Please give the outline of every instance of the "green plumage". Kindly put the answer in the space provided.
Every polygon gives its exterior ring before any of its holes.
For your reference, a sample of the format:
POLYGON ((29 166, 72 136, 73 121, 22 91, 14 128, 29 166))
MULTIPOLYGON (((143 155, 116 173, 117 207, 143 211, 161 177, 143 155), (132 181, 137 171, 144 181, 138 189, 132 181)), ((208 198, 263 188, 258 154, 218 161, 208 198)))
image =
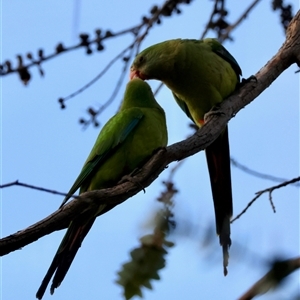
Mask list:
MULTIPOLYGON (((80 188, 80 193, 88 191, 111 187, 120 181, 123 176, 129 174, 135 169, 143 165, 150 157, 156 149, 167 146, 167 133, 165 115, 164 111, 156 101, 148 84, 137 78, 128 83, 125 93, 123 102, 119 112, 108 121, 101 131, 96 141, 94 146, 74 184, 65 198, 62 205, 80 188)), ((109 205, 100 205, 98 209, 93 212, 84 212, 73 219, 61 243, 45 277, 36 295, 38 299, 42 298, 46 288, 54 273, 55 273, 50 291, 53 293, 54 289, 58 287, 64 278, 84 238, 90 229, 97 216, 102 214, 113 208, 115 204, 109 205)))
POLYGON ((178 39, 174 40, 170 40, 151 46, 140 53, 135 59, 131 68, 132 72, 136 72, 139 77, 143 79, 155 79, 160 80, 166 84, 172 91, 178 104, 184 111, 198 126, 202 125, 204 114, 208 112, 213 106, 220 102, 234 91, 239 81, 239 76, 241 73, 240 67, 235 60, 223 46, 214 39, 196 40, 185 40, 178 39))
MULTIPOLYGON (((137 55, 131 67, 131 78, 136 77, 143 79, 156 79, 161 81, 170 88, 176 101, 180 107, 193 122, 200 127, 204 124, 204 115, 214 106, 230 95, 236 88, 239 82, 239 78, 241 74, 241 70, 238 64, 231 54, 215 39, 196 40, 182 39, 170 40, 149 47, 137 55)), ((227 127, 217 140, 210 145, 206 150, 207 161, 210 175, 212 191, 214 202, 217 232, 220 236, 220 242, 223 247, 224 259, 224 273, 227 272, 228 249, 231 243, 230 236, 230 218, 232 214, 232 202, 228 132, 227 127)))

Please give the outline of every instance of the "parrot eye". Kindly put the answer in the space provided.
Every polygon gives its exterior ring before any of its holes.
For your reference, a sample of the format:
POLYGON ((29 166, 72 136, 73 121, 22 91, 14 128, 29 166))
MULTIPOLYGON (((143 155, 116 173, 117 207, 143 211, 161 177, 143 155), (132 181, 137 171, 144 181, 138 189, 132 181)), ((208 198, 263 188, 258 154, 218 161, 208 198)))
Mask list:
POLYGON ((144 56, 140 56, 138 62, 141 63, 144 61, 144 56))

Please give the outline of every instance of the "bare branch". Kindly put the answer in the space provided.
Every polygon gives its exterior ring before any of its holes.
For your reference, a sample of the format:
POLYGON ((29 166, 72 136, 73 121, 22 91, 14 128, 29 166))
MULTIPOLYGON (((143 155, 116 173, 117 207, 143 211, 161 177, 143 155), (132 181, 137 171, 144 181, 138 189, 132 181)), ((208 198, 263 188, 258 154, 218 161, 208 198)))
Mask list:
POLYGON ((230 33, 238 26, 239 26, 242 21, 246 19, 246 18, 254 7, 257 5, 260 0, 254 0, 252 4, 246 9, 238 19, 238 20, 231 25, 226 22, 225 19, 228 13, 224 6, 224 1, 222 0, 215 0, 215 3, 212 12, 205 28, 202 34, 200 39, 203 39, 211 28, 213 30, 217 33, 218 38, 221 43, 228 39, 232 40, 231 36, 230 38, 230 33), (215 17, 216 21, 213 21, 215 17))
POLYGON ((214 6, 208 21, 204 30, 200 38, 200 39, 204 39, 207 33, 211 27, 212 22, 213 18, 215 15, 217 11, 217 7, 219 0, 215 0, 214 6))
POLYGON ((134 43, 126 50, 131 49, 128 59, 126 60, 119 78, 112 93, 112 94, 108 100, 97 110, 96 111, 91 108, 88 109, 91 118, 90 119, 86 121, 85 119, 81 118, 80 118, 79 122, 85 126, 83 127, 86 127, 92 123, 96 126, 96 127, 100 125, 96 119, 115 99, 124 80, 127 72, 129 62, 133 54, 134 44, 134 43))
POLYGON ((86 54, 92 54, 92 50, 91 46, 95 44, 98 52, 104 50, 103 41, 123 35, 128 34, 132 34, 138 38, 136 41, 138 49, 141 42, 148 33, 154 24, 161 24, 160 18, 169 17, 174 13, 181 13, 177 6, 181 4, 190 4, 192 0, 166 0, 163 5, 159 8, 156 5, 151 8, 149 17, 144 16, 141 23, 137 25, 121 31, 115 32, 108 30, 104 32, 100 29, 95 29, 95 38, 91 40, 88 34, 80 34, 79 36, 80 40, 78 44, 72 46, 66 47, 62 43, 58 43, 53 54, 45 56, 43 49, 39 49, 37 52, 37 58, 35 59, 32 53, 27 53, 26 58, 30 63, 24 64, 23 56, 17 54, 17 66, 13 68, 11 61, 7 60, 0 67, 0 76, 5 76, 14 73, 18 73, 24 84, 27 84, 31 76, 28 69, 36 65, 39 69, 42 76, 44 73, 41 68, 41 64, 63 53, 75 50, 82 47, 86 49, 86 54), (143 27, 146 30, 141 34, 143 27))
POLYGON ((244 294, 237 300, 250 300, 257 296, 264 294, 270 290, 270 289, 274 289, 280 285, 280 284, 285 278, 296 270, 300 268, 300 257, 291 259, 282 261, 283 260, 278 260, 273 262, 269 272, 268 272, 258 281, 244 294))
MULTIPOLYGON (((272 175, 266 174, 253 170, 246 166, 238 162, 238 161, 231 157, 231 163, 232 165, 246 173, 247 173, 255 177, 261 178, 267 180, 273 181, 276 182, 280 182, 280 183, 288 181, 288 179, 282 178, 277 177, 272 175)), ((296 182, 292 184, 295 186, 298 187, 300 186, 300 182, 296 182)))
POLYGON ((293 179, 282 183, 280 184, 266 189, 258 192, 255 194, 262 194, 266 192, 272 193, 275 189, 279 189, 280 188, 288 185, 293 184, 300 181, 300 177, 297 177, 293 179))
POLYGON ((20 182, 17 179, 16 181, 1 185, 0 184, 0 189, 1 189, 14 186, 19 186, 36 190, 45 192, 54 194, 63 196, 67 196, 68 194, 45 188, 32 185, 20 182))
POLYGON ((125 55, 126 52, 133 47, 133 44, 131 44, 114 57, 103 69, 98 75, 89 82, 79 89, 71 94, 63 98, 60 98, 59 102, 62 104, 66 103, 64 102, 76 96, 89 87, 102 77, 112 66, 115 62, 125 55))
POLYGON ((236 216, 236 217, 231 220, 231 223, 240 218, 250 207, 257 199, 265 193, 269 193, 269 200, 273 209, 274 213, 276 212, 275 207, 272 200, 272 192, 276 189, 282 188, 282 187, 293 184, 300 181, 300 177, 297 177, 293 179, 282 183, 278 185, 256 192, 256 196, 249 202, 243 211, 236 216))
POLYGON ((229 38, 230 33, 245 19, 246 19, 249 14, 254 7, 258 4, 260 0, 254 0, 253 2, 245 11, 239 18, 238 20, 231 25, 230 25, 222 31, 219 37, 218 38, 220 42, 222 42, 229 38))

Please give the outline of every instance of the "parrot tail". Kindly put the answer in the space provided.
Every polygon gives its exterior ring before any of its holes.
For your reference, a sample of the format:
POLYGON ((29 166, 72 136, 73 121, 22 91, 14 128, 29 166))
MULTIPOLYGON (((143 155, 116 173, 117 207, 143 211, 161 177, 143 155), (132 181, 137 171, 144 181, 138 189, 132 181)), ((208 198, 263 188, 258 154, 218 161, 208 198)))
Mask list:
POLYGON ((230 160, 230 156, 228 134, 228 128, 226 125, 224 132, 210 145, 206 148, 206 157, 210 176, 211 186, 214 204, 216 224, 216 230, 220 240, 220 244, 223 249, 223 258, 224 274, 226 277, 229 255, 229 247, 231 246, 230 231, 230 221, 233 211, 231 181, 230 160))
POLYGON ((68 271, 77 252, 80 247, 83 240, 89 231, 93 224, 96 218, 94 216, 92 219, 88 220, 88 222, 83 224, 82 218, 73 220, 70 225, 61 243, 45 276, 36 294, 36 299, 42 299, 46 289, 54 273, 52 284, 50 289, 50 293, 53 294, 55 289, 60 285, 68 271))

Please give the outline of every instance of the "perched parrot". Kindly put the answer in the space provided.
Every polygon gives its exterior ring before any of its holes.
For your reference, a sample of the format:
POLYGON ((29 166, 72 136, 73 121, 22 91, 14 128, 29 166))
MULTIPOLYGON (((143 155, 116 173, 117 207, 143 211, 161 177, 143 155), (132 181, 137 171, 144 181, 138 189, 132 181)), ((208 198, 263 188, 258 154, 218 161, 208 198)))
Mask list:
MULTIPOLYGON (((209 110, 231 94, 236 88, 240 81, 241 70, 238 64, 231 54, 215 39, 208 38, 203 40, 183 39, 168 40, 149 47, 137 55, 131 67, 130 74, 131 78, 138 77, 144 80, 151 79, 161 80, 172 92, 177 103, 189 118, 200 128, 204 123, 204 116, 209 110)), ((230 162, 228 135, 227 126, 222 133, 211 145, 206 148, 206 154, 214 203, 216 223, 216 231, 219 236, 221 245, 223 249, 223 257, 224 275, 227 274, 228 257, 229 257, 228 251, 231 244, 230 233, 230 220, 233 210, 231 185, 230 162)))
MULTIPOLYGON (((150 158, 154 151, 167 145, 167 132, 165 115, 164 111, 156 101, 148 84, 137 78, 129 82, 127 86, 122 104, 119 112, 108 121, 102 129, 93 148, 84 165, 81 172, 64 200, 62 205, 80 188, 80 194, 87 191, 96 190, 111 187, 120 181, 124 175, 129 174, 137 168, 141 166, 150 158)), ((37 299, 41 299, 53 275, 54 275, 50 291, 52 295, 55 289, 61 284, 83 240, 92 226, 97 216, 105 213, 117 205, 115 204, 107 205, 102 204, 97 210, 91 212, 90 210, 81 213, 72 220, 47 272, 36 294, 37 299)))

